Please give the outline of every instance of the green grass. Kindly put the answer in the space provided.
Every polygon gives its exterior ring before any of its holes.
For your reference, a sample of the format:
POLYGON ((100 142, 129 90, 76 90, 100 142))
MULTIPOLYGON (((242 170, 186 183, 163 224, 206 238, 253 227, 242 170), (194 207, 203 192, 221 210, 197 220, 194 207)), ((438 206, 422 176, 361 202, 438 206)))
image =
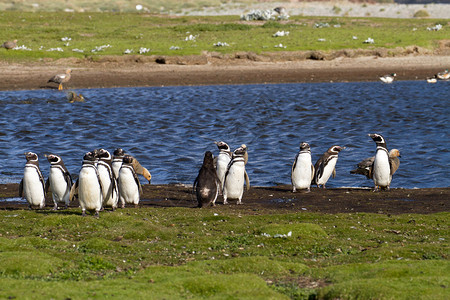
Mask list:
POLYGON ((273 21, 241 23, 238 16, 196 17, 171 17, 133 13, 70 13, 58 12, 54 13, 42 12, 37 13, 2 11, 1 16, 0 31, 4 40, 19 39, 18 44, 32 49, 32 51, 8 51, 0 48, 0 55, 3 60, 30 60, 35 61, 46 58, 56 59, 69 57, 98 59, 105 55, 122 55, 126 49, 133 49, 136 55, 141 47, 150 48, 150 52, 143 55, 198 55, 204 52, 235 53, 241 51, 248 51, 260 54, 265 52, 321 50, 328 51, 345 49, 404 48, 412 45, 432 49, 438 45, 438 41, 447 38, 448 20, 422 19, 403 19, 304 17, 294 16, 289 21, 281 23, 273 21), (443 24, 445 29, 438 31, 427 31, 426 27, 431 27, 437 24, 443 24), (289 31, 290 35, 283 37, 272 37, 279 30, 289 31), (103 45, 112 45, 102 51, 94 53, 90 50, 103 45), (326 28, 315 28, 314 24, 319 22, 331 24, 326 28), (375 39, 375 44, 364 44, 363 41, 369 37, 375 39), (229 47, 214 47, 218 41, 228 43, 229 47), (49 52, 48 49, 61 47, 64 52, 49 52), (63 37, 70 37, 69 46, 64 46, 63 37), (195 41, 186 41, 185 38, 190 35, 196 36, 195 41), (72 52, 72 49, 83 49, 83 53, 72 52), (275 48, 280 42, 287 48, 275 48), (178 46, 180 50, 170 50, 170 46, 178 46), (332 25, 341 25, 337 29, 332 25), (325 38, 325 42, 318 41, 325 38))
POLYGON ((155 208, 127 209, 101 213, 100 220, 92 217, 81 218, 79 208, 56 212, 19 210, 0 212, 0 298, 40 299, 91 298, 123 298, 178 299, 182 298, 207 299, 309 299, 307 297, 353 299, 448 299, 450 279, 448 213, 425 215, 404 215, 390 216, 364 213, 327 215, 310 213, 248 215, 231 206, 215 209, 155 208), (322 283, 318 285, 306 285, 301 282, 322 283))

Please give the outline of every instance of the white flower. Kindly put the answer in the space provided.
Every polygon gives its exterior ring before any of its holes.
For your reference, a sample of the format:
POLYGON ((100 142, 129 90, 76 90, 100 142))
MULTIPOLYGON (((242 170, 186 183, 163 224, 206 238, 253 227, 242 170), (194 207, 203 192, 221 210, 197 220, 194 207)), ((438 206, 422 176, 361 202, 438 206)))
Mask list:
POLYGON ((274 47, 279 48, 285 48, 288 46, 285 46, 280 43, 280 44, 274 46, 274 47))
POLYGON ((319 38, 318 41, 320 42, 324 42, 327 40, 323 38, 319 38))
POLYGON ((24 45, 20 46, 17 46, 11 49, 14 50, 20 50, 31 51, 32 49, 27 47, 24 45))
POLYGON ((72 39, 68 37, 64 37, 60 39, 62 40, 61 41, 65 42, 73 40, 72 39))
POLYGON ((374 44, 375 42, 373 41, 375 40, 369 37, 362 43, 374 44))
POLYGON ((52 51, 50 52, 54 51, 63 52, 64 50, 60 47, 56 47, 58 48, 51 48, 46 51, 52 51))
POLYGON ((77 48, 76 48, 71 50, 74 52, 77 52, 82 53, 85 51, 77 48))
POLYGON ((92 48, 91 52, 96 52, 103 51, 104 49, 112 47, 111 45, 107 44, 108 45, 96 46, 93 50, 92 48))
POLYGON ((438 24, 432 27, 427 27, 427 30, 430 31, 437 31, 441 30, 443 26, 440 24, 438 24))
POLYGON ((136 6, 136 10, 140 11, 141 10, 143 9, 143 6, 139 4, 137 5, 136 6))
POLYGON ((122 53, 127 54, 129 54, 133 52, 133 50, 131 49, 127 49, 122 53))
POLYGON ((172 46, 171 45, 170 50, 180 50, 181 48, 177 46, 172 46))
POLYGON ((195 41, 197 36, 195 36, 191 34, 185 38, 185 41, 195 41))
POLYGON ((357 40, 359 38, 356 36, 351 37, 354 39, 352 40, 357 40))

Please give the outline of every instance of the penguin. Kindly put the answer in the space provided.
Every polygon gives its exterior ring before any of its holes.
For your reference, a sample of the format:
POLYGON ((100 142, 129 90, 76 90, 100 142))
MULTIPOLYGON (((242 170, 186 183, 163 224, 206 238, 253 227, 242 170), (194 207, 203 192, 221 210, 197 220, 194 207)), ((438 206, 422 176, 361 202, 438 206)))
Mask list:
POLYGON ((379 77, 380 80, 385 83, 392 83, 394 80, 396 76, 396 73, 393 73, 389 75, 386 75, 379 77))
POLYGON ((219 177, 217 175, 216 170, 214 167, 214 161, 212 153, 209 151, 207 151, 204 156, 203 163, 198 175, 195 180, 193 186, 197 199, 198 203, 198 207, 200 208, 206 205, 210 205, 215 206, 215 202, 218 196, 221 185, 219 177))
POLYGON ((316 163, 314 166, 315 171, 314 176, 312 183, 317 185, 317 188, 321 186, 325 189, 325 185, 332 174, 334 179, 336 175, 335 167, 338 159, 338 155, 341 150, 346 149, 336 145, 331 147, 330 147, 316 163))
POLYGON ((19 196, 25 198, 29 205, 29 209, 37 207, 41 209, 45 207, 45 197, 44 178, 39 168, 39 164, 38 155, 32 152, 24 152, 27 161, 24 168, 24 175, 19 185, 19 196))
POLYGON ((219 150, 219 154, 218 155, 215 163, 216 165, 216 172, 217 176, 219 179, 221 186, 223 186, 225 175, 229 162, 231 161, 232 155, 230 148, 228 144, 222 141, 218 142, 215 142, 219 150))
POLYGON ((102 186, 103 207, 111 207, 113 211, 117 208, 118 201, 119 197, 118 185, 116 180, 113 174, 112 165, 112 158, 110 154, 107 150, 103 149, 98 149, 98 159, 97 167, 99 174, 100 179, 102 186))
POLYGON ((112 168, 115 179, 118 180, 120 168, 122 165, 123 158, 125 154, 125 151, 121 148, 116 148, 113 153, 112 164, 112 168))
POLYGON ((86 216, 86 210, 91 211, 95 211, 95 217, 99 217, 99 212, 102 208, 103 199, 103 195, 101 182, 98 170, 95 165, 96 155, 92 152, 87 152, 83 158, 83 163, 79 175, 78 179, 72 187, 70 195, 70 199, 72 200, 76 192, 77 193, 80 204, 82 211, 82 216, 86 216))
POLYGON ((246 150, 245 148, 239 147, 233 153, 231 161, 228 165, 224 180, 223 192, 224 204, 228 204, 228 198, 234 199, 238 199, 237 204, 242 204, 242 198, 244 189, 245 173, 245 161, 244 157, 246 150))
MULTIPOLYGON (((248 149, 246 145, 244 144, 242 144, 241 147, 242 148, 245 150, 244 157, 244 165, 247 165, 248 159, 248 149)), ((244 173, 245 178, 246 188, 247 192, 250 188, 250 182, 249 177, 246 171, 246 169, 244 173)))
POLYGON ((66 210, 68 208, 70 199, 69 200, 70 192, 71 188, 73 184, 72 178, 69 172, 65 166, 63 161, 61 157, 57 155, 53 154, 49 154, 45 156, 50 164, 50 170, 48 178, 45 184, 45 193, 46 195, 50 189, 52 193, 52 197, 54 204, 53 210, 58 210, 58 202, 64 202, 66 210))
POLYGON ((377 191, 380 189, 389 189, 390 184, 392 177, 391 173, 391 169, 389 159, 389 154, 387 149, 386 142, 383 136, 379 134, 369 134, 369 135, 377 145, 374 161, 371 167, 371 172, 375 187, 373 191, 377 191))
POLYGON ((291 180, 293 188, 293 192, 296 192, 297 189, 307 189, 308 193, 310 190, 310 186, 314 176, 314 167, 312 163, 310 146, 307 142, 300 143, 300 150, 296 156, 291 170, 291 180))
POLYGON ((133 167, 133 162, 134 158, 129 155, 125 155, 123 159, 123 163, 121 168, 119 172, 119 188, 121 207, 124 208, 126 203, 128 204, 132 204, 136 207, 138 206, 140 198, 140 194, 142 193, 142 188, 139 181, 138 177, 133 167))
MULTIPOLYGON (((374 156, 366 158, 359 163, 357 164, 357 168, 349 172, 352 174, 358 174, 366 176, 367 179, 373 179, 371 171, 375 156, 374 156)), ((391 169, 392 175, 396 172, 400 164, 398 157, 402 157, 400 155, 400 151, 397 149, 393 149, 389 151, 389 159, 392 170, 391 169)))

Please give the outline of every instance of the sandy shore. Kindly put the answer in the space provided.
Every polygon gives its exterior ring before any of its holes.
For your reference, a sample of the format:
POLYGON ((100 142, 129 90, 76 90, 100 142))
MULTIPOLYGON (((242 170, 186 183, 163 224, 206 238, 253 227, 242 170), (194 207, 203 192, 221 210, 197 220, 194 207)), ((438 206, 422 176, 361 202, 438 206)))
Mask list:
POLYGON ((396 57, 364 56, 358 57, 348 57, 342 56, 329 60, 320 53, 308 54, 316 59, 306 58, 304 53, 287 53, 283 56, 272 57, 268 56, 258 56, 251 53, 238 53, 231 57, 221 57, 210 54, 200 56, 184 57, 171 57, 163 58, 144 56, 106 57, 97 62, 75 59, 62 59, 55 61, 28 63, 27 64, 0 62, 0 90, 27 90, 47 88, 56 88, 55 84, 48 84, 47 80, 55 74, 63 72, 67 68, 73 69, 72 78, 65 88, 71 89, 88 88, 154 86, 233 84, 322 82, 377 81, 379 76, 396 72, 399 80, 422 80, 450 67, 450 55, 411 55, 396 57))

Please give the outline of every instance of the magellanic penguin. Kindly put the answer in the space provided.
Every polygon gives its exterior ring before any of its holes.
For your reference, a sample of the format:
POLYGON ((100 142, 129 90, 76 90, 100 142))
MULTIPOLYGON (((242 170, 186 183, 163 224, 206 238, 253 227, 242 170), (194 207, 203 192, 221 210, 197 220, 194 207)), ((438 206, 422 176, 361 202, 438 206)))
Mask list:
POLYGON ((113 173, 116 179, 117 180, 118 180, 120 168, 121 168, 124 155, 125 155, 125 151, 121 148, 116 148, 113 153, 112 163, 112 167, 113 173))
POLYGON ((45 155, 47 159, 50 164, 50 169, 49 176, 45 184, 45 193, 47 194, 50 189, 52 193, 52 197, 54 204, 54 210, 58 210, 58 203, 64 203, 66 209, 68 208, 70 199, 70 191, 73 184, 71 175, 65 166, 63 161, 61 157, 57 155, 53 154, 45 155))
POLYGON ((127 204, 132 204, 136 207, 138 206, 140 199, 140 194, 142 194, 142 188, 139 181, 138 177, 133 167, 133 162, 134 158, 130 155, 125 155, 123 159, 123 163, 119 173, 119 186, 120 200, 122 208, 127 204))
POLYGON ((297 189, 307 189, 308 193, 310 190, 310 186, 314 176, 314 167, 312 163, 310 146, 307 142, 300 143, 300 150, 296 156, 291 170, 291 180, 293 188, 293 192, 296 192, 297 189))
POLYGON ((198 207, 202 207, 206 205, 210 205, 214 206, 216 200, 218 196, 221 185, 220 180, 216 173, 216 169, 214 167, 214 161, 212 153, 209 151, 207 151, 204 156, 203 163, 198 175, 195 180, 193 185, 196 195, 198 203, 198 207))
POLYGON ((79 175, 78 179, 72 187, 70 195, 71 201, 76 193, 78 197, 82 211, 82 215, 86 217, 86 210, 91 211, 95 211, 95 216, 98 217, 99 215, 99 211, 102 209, 103 197, 102 187, 97 167, 95 166, 96 156, 93 152, 87 152, 83 158, 83 163, 79 175))
POLYGON ((32 152, 24 152, 27 161, 24 168, 24 176, 20 183, 19 188, 19 196, 25 198, 28 203, 30 208, 35 208, 37 207, 41 209, 45 207, 45 198, 44 179, 40 170, 39 167, 38 155, 32 152))
POLYGON ((218 177, 219 178, 221 185, 222 186, 224 185, 223 184, 227 168, 230 161, 231 161, 232 155, 230 148, 228 144, 222 141, 218 142, 215 142, 219 150, 219 153, 215 161, 217 178, 218 177))
POLYGON ((386 142, 383 136, 379 134, 369 134, 369 135, 377 145, 374 161, 371 168, 371 172, 375 187, 374 192, 380 189, 389 189, 392 177, 388 150, 387 149, 386 142))
MULTIPOLYGON (((376 156, 374 156, 366 158, 359 163, 357 164, 357 168, 349 172, 352 174, 358 174, 366 176, 367 179, 372 179, 372 167, 375 157, 376 156)), ((389 158, 391 166, 391 169, 392 175, 395 173, 398 168, 400 164, 398 157, 402 157, 400 155, 400 151, 397 149, 393 149, 389 151, 389 158)))
POLYGON ((99 162, 98 160, 97 167, 101 183, 102 185, 103 207, 110 207, 114 211, 117 207, 119 196, 118 185, 113 173, 112 166, 112 158, 110 154, 107 150, 103 149, 99 149, 98 154, 99 162))
MULTIPOLYGON (((247 144, 243 144, 242 143, 241 148, 245 150, 244 157, 244 164, 247 165, 248 161, 248 149, 246 145, 247 144)), ((244 177, 245 175, 246 190, 248 191, 250 188, 250 182, 249 177, 245 169, 244 177)))
POLYGON ((386 75, 379 77, 380 80, 385 83, 392 83, 394 80, 396 76, 396 73, 393 73, 389 75, 386 75))
POLYGON ((237 204, 242 204, 242 200, 244 188, 245 176, 245 161, 244 157, 246 150, 245 148, 239 147, 233 153, 232 159, 228 165, 224 180, 223 192, 224 204, 228 204, 227 199, 238 199, 237 204))
POLYGON ((336 175, 335 167, 338 159, 338 155, 341 150, 346 149, 336 145, 331 147, 330 147, 316 163, 314 166, 315 171, 314 176, 312 183, 317 185, 317 188, 321 186, 324 188, 330 176, 333 175, 334 179, 336 175))

